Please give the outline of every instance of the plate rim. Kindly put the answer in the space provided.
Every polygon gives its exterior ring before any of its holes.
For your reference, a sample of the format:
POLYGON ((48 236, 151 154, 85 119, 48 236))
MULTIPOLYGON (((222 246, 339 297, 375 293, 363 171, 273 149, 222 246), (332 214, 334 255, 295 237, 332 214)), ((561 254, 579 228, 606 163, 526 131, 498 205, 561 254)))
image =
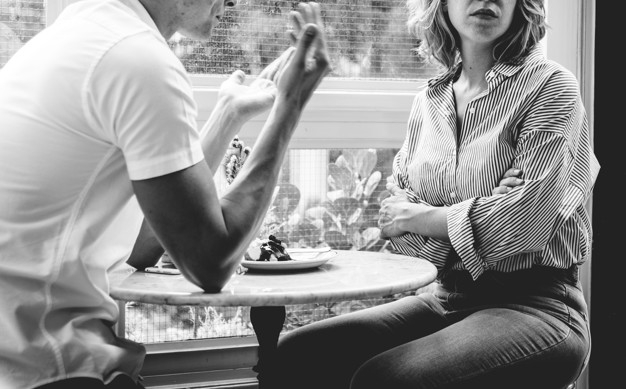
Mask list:
POLYGON ((309 269, 321 266, 333 258, 338 254, 336 250, 331 250, 324 252, 313 258, 308 258, 299 260, 285 261, 251 261, 244 258, 240 264, 250 270, 292 270, 309 269), (245 266, 250 265, 252 266, 245 266))

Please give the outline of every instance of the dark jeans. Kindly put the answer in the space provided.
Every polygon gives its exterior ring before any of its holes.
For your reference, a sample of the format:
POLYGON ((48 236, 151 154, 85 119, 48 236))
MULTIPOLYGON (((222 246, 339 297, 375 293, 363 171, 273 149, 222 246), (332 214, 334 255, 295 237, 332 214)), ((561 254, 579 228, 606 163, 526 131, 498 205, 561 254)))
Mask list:
POLYGON ((135 383, 132 379, 123 374, 118 376, 110 383, 106 385, 101 381, 93 378, 74 378, 58 381, 38 387, 37 389, 144 389, 144 386, 139 383, 135 383))
POLYGON ((467 272, 453 271, 443 276, 435 292, 406 297, 394 302, 317 322, 284 334, 279 341, 277 371, 269 372, 268 388, 380 389, 384 388, 405 389, 474 389, 560 389, 575 381, 587 361, 591 344, 586 305, 578 278, 578 268, 565 269, 537 268, 512 273, 486 272, 474 283, 467 272))

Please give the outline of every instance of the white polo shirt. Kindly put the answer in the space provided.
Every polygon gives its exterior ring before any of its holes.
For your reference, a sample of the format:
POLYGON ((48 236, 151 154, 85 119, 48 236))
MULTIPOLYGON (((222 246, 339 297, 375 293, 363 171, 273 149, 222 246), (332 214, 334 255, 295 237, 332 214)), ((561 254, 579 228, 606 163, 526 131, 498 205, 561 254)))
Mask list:
POLYGON ((71 377, 94 377, 108 382, 121 372, 137 378, 145 352, 144 346, 115 337, 112 328, 119 315, 116 303, 110 298, 107 271, 128 259, 143 217, 133 196, 131 181, 163 175, 189 167, 203 159, 196 123, 196 106, 184 67, 171 51, 147 12, 137 0, 83 0, 68 7, 55 23, 28 42, 0 71, 0 334, 0 388, 28 388, 71 377))

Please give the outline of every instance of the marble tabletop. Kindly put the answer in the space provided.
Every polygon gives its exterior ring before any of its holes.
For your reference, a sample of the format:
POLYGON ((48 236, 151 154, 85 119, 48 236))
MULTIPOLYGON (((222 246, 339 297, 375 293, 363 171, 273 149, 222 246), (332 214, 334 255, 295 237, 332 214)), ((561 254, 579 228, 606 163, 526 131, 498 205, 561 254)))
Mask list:
POLYGON ((220 293, 206 293, 200 288, 187 281, 182 275, 167 275, 135 271, 127 265, 110 273, 111 296, 118 300, 170 305, 250 306, 255 307, 328 302, 385 296, 423 287, 435 280, 436 268, 427 261, 396 254, 376 252, 337 250, 337 255, 319 267, 305 270, 268 272, 250 270, 243 274, 235 274, 220 293))

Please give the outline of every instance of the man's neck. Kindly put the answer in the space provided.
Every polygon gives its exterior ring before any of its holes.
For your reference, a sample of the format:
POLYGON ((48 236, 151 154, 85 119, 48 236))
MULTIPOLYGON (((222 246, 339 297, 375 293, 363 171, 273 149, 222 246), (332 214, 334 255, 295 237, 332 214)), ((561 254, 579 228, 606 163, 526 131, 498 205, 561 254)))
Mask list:
POLYGON ((177 0, 138 0, 146 10, 154 22, 162 36, 168 41, 177 30, 177 14, 176 12, 177 0))

